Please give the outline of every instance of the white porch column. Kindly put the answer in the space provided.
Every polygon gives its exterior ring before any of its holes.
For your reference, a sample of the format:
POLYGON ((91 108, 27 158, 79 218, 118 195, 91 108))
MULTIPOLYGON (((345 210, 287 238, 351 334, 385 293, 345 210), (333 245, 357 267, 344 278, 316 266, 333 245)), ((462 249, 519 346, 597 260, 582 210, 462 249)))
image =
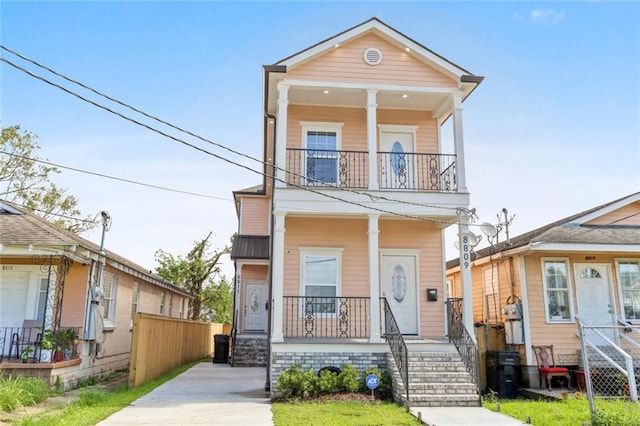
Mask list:
POLYGON ((471 269, 471 245, 469 239, 469 233, 468 218, 461 215, 459 223, 459 232, 460 264, 462 295, 462 304, 463 308, 462 317, 464 325, 472 339, 476 344, 476 340, 474 331, 473 310, 472 284, 471 269))
POLYGON ((271 302, 272 312, 272 319, 271 342, 283 342, 283 290, 284 268, 284 247, 285 225, 285 213, 279 212, 274 212, 273 246, 272 259, 272 283, 272 298, 271 302))
POLYGON ((287 133, 288 111, 288 92, 289 88, 288 84, 278 83, 278 90, 279 95, 278 102, 278 108, 276 128, 275 153, 275 164, 277 168, 275 173, 277 178, 275 183, 275 187, 286 187, 286 176, 285 172, 286 166, 286 147, 287 133))
POLYGON ((377 90, 367 90, 367 130, 368 152, 368 163, 369 173, 368 190, 378 190, 377 171, 377 104, 376 102, 377 90))
POLYGON ((380 330, 381 326, 380 311, 379 272, 379 229, 378 224, 379 218, 379 214, 369 214, 368 239, 369 262, 370 300, 370 343, 377 343, 381 342, 380 330))
POLYGON ((453 108, 453 130, 454 146, 456 157, 456 168, 458 187, 458 192, 468 192, 466 181, 466 174, 464 150, 463 125, 462 112, 463 112, 462 99, 462 94, 454 94, 452 98, 453 108))

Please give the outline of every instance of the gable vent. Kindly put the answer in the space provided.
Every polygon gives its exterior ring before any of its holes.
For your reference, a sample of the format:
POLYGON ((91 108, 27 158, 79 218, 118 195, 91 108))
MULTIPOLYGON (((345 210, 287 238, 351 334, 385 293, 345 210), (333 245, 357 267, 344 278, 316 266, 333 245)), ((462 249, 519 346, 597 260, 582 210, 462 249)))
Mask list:
POLYGON ((364 52, 364 61, 369 65, 375 66, 376 65, 380 64, 382 60, 382 53, 376 48, 367 48, 364 52))

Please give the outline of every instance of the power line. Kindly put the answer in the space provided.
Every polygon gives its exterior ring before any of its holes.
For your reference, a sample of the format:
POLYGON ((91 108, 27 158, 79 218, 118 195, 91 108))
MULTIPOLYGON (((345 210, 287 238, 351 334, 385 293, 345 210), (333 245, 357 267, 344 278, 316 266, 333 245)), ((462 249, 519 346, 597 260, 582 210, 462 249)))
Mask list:
MULTIPOLYGON (((264 166, 271 167, 277 170, 283 171, 293 176, 309 180, 308 177, 295 172, 289 171, 277 165, 269 163, 216 142, 201 136, 165 120, 145 112, 131 105, 104 93, 94 88, 54 70, 51 68, 23 55, 18 52, 0 44, 0 48, 18 57, 71 83, 79 86, 97 95, 153 120, 207 143, 237 155, 259 163, 264 166)), ((403 200, 392 199, 381 195, 376 195, 359 191, 349 188, 342 187, 338 185, 329 184, 318 180, 313 180, 315 184, 344 191, 366 196, 372 199, 372 201, 388 201, 417 206, 449 210, 449 207, 431 205, 403 200)))
MULTIPOLYGON (((265 176, 297 188, 331 199, 364 208, 370 210, 415 220, 446 224, 451 225, 457 223, 448 221, 421 217, 412 215, 395 212, 371 206, 348 200, 300 185, 288 182, 273 175, 263 172, 257 171, 247 166, 214 153, 151 126, 98 103, 79 94, 57 83, 53 82, 26 69, 4 58, 0 57, 1 61, 25 73, 34 78, 61 90, 70 95, 132 123, 165 137, 225 162, 260 175, 265 176)), ((456 214, 464 212, 468 209, 458 208, 456 214)), ((368 197, 373 197, 368 193, 359 193, 368 197)), ((444 208, 441 206, 433 206, 435 207, 444 208)), ((452 208, 446 208, 445 209, 452 210, 452 208)), ((397 201, 399 204, 403 201, 397 201)))
POLYGON ((233 199, 197 193, 188 191, 173 189, 152 184, 145 183, 95 172, 62 165, 39 159, 27 157, 12 153, 0 150, 0 154, 3 154, 22 159, 50 165, 52 166, 100 177, 151 188, 172 192, 190 195, 207 198, 228 201, 233 201, 233 199))

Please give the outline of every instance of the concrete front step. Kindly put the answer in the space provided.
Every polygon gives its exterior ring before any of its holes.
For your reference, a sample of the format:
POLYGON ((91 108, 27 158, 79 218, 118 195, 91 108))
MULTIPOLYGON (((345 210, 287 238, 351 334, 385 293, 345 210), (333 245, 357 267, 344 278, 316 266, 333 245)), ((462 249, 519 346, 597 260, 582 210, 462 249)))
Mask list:
POLYGON ((410 394, 414 393, 437 394, 471 394, 476 393, 477 386, 473 383, 414 383, 410 382, 409 385, 410 394))
POLYGON ((479 395, 419 395, 410 395, 409 399, 411 407, 475 407, 480 406, 481 401, 479 395))
POLYGON ((409 376, 410 382, 415 383, 466 383, 470 382, 470 377, 468 371, 460 372, 420 372, 410 371, 409 376))

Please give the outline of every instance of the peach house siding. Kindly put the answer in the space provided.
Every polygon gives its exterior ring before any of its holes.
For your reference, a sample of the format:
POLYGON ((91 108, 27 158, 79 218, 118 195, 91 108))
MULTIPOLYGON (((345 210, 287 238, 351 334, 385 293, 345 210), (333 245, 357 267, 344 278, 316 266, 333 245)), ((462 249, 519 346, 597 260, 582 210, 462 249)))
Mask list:
POLYGON ((586 225, 615 225, 636 226, 640 226, 640 201, 638 202, 632 203, 614 211, 608 213, 586 223, 586 225))
POLYGON ((301 248, 320 248, 325 247, 343 249, 342 256, 341 296, 369 296, 368 250, 367 219, 337 219, 315 218, 302 218, 290 217, 286 221, 284 271, 284 296, 297 296, 301 294, 300 283, 300 276, 301 248))
MULTIPOLYGON (((362 108, 340 108, 291 105, 288 110, 287 148, 303 148, 303 138, 301 121, 322 122, 336 122, 343 123, 341 134, 341 150, 367 150, 366 111, 362 108)), ((439 152, 437 122, 431 118, 428 113, 421 111, 389 110, 380 109, 377 114, 379 124, 396 125, 405 125, 418 126, 416 137, 416 152, 429 152, 434 153, 439 152)))
POLYGON ((81 327, 80 334, 81 336, 84 325, 85 309, 77 309, 86 306, 86 300, 88 292, 88 279, 90 266, 75 261, 65 277, 65 282, 62 311, 61 316, 61 327, 81 327))
POLYGON ((268 235, 270 200, 265 197, 244 197, 243 196, 241 206, 240 228, 239 230, 241 235, 268 235))
POLYGON ((444 334, 444 292, 442 262, 441 230, 435 228, 434 223, 399 220, 383 220, 379 223, 379 242, 380 250, 389 249, 405 249, 418 251, 419 263, 417 269, 419 287, 416 294, 419 300, 420 326, 420 333, 422 337, 431 338, 441 338, 444 334), (438 292, 438 302, 426 302, 426 288, 436 288, 438 292))
POLYGON ((318 81, 329 81, 359 83, 363 82, 396 85, 401 84, 428 87, 456 87, 456 83, 451 79, 385 40, 374 34, 367 34, 358 38, 288 71, 288 77, 292 79, 318 81), (381 63, 375 67, 364 63, 363 54, 367 48, 376 48, 380 50, 383 58, 381 63))

